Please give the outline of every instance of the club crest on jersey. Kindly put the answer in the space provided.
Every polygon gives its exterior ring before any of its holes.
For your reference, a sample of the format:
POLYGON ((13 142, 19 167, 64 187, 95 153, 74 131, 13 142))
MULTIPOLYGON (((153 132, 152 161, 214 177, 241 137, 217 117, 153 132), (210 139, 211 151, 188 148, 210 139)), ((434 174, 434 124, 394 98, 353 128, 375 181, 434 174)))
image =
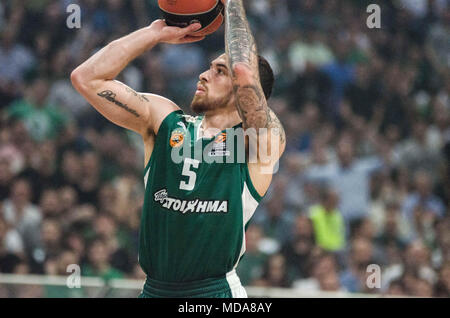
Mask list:
POLYGON ((190 200, 185 200, 173 197, 169 197, 166 187, 154 193, 154 201, 159 203, 162 207, 166 209, 184 214, 189 212, 192 213, 228 213, 228 200, 202 200, 198 199, 190 200))
POLYGON ((185 137, 185 132, 181 129, 177 129, 172 132, 169 142, 171 147, 179 147, 183 144, 185 137))

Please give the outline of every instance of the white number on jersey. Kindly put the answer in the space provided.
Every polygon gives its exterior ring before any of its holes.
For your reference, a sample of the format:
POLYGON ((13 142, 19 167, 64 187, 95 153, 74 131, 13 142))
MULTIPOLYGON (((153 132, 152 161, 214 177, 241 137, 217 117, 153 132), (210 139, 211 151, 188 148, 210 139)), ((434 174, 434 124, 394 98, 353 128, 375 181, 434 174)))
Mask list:
POLYGON ((189 177, 188 182, 182 181, 180 183, 179 189, 190 191, 193 190, 195 185, 196 179, 197 176, 195 172, 191 170, 191 166, 196 169, 197 169, 199 165, 199 161, 195 159, 187 158, 185 158, 182 173, 183 176, 185 176, 189 177))

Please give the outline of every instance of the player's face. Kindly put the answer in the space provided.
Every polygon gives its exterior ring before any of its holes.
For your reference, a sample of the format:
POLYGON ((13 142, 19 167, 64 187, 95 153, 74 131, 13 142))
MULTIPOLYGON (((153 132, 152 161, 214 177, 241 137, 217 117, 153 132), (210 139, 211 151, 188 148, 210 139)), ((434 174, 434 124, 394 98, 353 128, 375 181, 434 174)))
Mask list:
POLYGON ((226 107, 233 102, 232 85, 231 73, 228 68, 226 54, 223 54, 210 63, 210 68, 201 74, 200 74, 195 95, 191 104, 192 110, 197 113, 202 113, 213 110, 226 107))

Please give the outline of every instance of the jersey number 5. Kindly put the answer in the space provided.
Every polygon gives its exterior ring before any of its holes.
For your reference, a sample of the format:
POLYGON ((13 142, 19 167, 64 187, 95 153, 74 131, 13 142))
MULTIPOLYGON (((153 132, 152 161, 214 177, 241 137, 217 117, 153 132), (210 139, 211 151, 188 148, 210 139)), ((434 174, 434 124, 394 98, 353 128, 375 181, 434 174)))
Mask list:
POLYGON ((199 166, 199 160, 189 158, 185 158, 182 171, 182 175, 189 177, 188 182, 182 181, 180 183, 179 189, 184 190, 190 191, 193 190, 195 185, 196 179, 197 176, 195 172, 191 170, 191 167, 195 168, 196 170, 199 166))

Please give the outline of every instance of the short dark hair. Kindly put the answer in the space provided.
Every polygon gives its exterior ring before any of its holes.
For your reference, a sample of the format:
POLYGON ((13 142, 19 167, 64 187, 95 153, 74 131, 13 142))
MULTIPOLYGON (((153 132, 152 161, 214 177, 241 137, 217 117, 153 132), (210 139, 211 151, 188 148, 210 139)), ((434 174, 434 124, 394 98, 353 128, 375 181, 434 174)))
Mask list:
POLYGON ((258 56, 258 65, 260 78, 260 82, 266 99, 267 101, 269 99, 272 93, 274 82, 274 74, 272 69, 268 61, 263 57, 259 55, 258 56))

